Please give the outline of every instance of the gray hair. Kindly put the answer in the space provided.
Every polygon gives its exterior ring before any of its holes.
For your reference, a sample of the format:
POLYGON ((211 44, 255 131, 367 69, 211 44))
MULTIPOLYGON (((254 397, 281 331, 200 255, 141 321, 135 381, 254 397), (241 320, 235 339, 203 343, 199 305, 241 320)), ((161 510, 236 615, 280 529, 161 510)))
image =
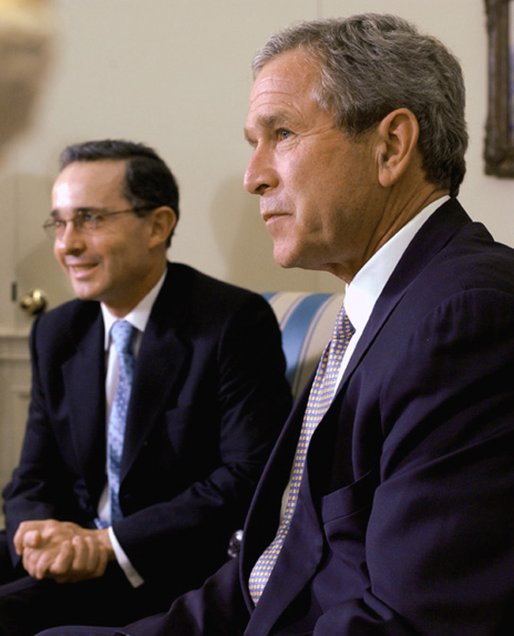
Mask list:
POLYGON ((465 92, 461 68, 455 56, 437 38, 419 33, 415 26, 397 16, 367 13, 344 19, 331 19, 302 22, 273 35, 255 56, 252 65, 254 76, 273 58, 286 51, 299 48, 305 52, 307 59, 318 66, 320 73, 317 99, 321 108, 334 114, 337 125, 350 134, 356 136, 371 129, 393 110, 404 107, 412 111, 418 120, 420 131, 418 144, 427 180, 450 190, 451 197, 457 195, 466 170, 464 155, 467 147, 468 138, 464 116, 465 92))

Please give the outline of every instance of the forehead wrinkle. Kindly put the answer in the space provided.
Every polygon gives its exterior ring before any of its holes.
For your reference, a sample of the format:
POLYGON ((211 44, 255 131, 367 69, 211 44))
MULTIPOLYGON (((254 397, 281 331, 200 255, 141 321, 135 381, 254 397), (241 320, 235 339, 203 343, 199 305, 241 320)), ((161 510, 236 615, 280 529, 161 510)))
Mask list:
POLYGON ((303 112, 308 104, 320 108, 318 101, 316 92, 313 87, 308 90, 300 91, 278 91, 272 94, 268 92, 264 95, 262 93, 251 100, 247 120, 265 128, 271 128, 298 119, 303 119, 303 112), (298 95, 303 95, 304 99, 300 100, 298 95))
POLYGON ((325 111, 320 106, 318 96, 318 85, 311 65, 305 65, 303 55, 299 60, 297 52, 282 54, 263 67, 256 78, 250 95, 248 116, 244 133, 247 140, 251 145, 255 145, 255 136, 283 127, 293 130, 304 135, 309 131, 314 134, 320 126, 313 125, 311 130, 310 121, 313 115, 320 115, 315 111, 325 111))
POLYGON ((313 97, 317 95, 319 90, 318 68, 296 50, 283 53, 271 60, 263 67, 255 78, 251 92, 251 103, 263 96, 269 95, 273 97, 282 96, 293 98, 300 93, 311 93, 313 97))
POLYGON ((263 113, 258 115, 255 120, 255 125, 264 128, 272 129, 283 124, 289 117, 289 116, 281 112, 270 114, 263 113))

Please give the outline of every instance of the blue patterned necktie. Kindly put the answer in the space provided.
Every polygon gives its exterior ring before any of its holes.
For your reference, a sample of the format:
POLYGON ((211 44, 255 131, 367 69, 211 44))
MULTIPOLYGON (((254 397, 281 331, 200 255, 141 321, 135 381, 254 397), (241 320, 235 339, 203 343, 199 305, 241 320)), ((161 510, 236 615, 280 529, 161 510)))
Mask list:
POLYGON ((325 349, 318 366, 308 399, 292 469, 285 511, 274 539, 258 559, 250 575, 249 582, 250 595, 256 605, 267 583, 288 532, 297 502, 309 444, 314 431, 329 407, 337 387, 337 381, 342 360, 345 352, 354 330, 343 308, 340 311, 335 323, 331 340, 325 349))
POLYGON ((107 447, 107 465, 111 511, 111 521, 119 520, 123 516, 120 509, 119 498, 120 470, 125 432, 126 419, 132 384, 135 361, 131 343, 136 329, 128 322, 124 320, 117 320, 111 328, 111 337, 117 352, 119 361, 119 377, 118 384, 112 405, 108 424, 107 447))

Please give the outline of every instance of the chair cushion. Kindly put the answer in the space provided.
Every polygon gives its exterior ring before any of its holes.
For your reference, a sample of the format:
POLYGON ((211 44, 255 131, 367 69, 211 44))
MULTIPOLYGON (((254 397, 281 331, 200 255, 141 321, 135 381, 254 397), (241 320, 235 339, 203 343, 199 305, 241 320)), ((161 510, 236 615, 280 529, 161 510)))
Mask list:
POLYGON ((333 326, 344 297, 344 293, 319 293, 283 291, 281 292, 268 292, 263 294, 270 304, 276 316, 282 332, 282 342, 287 364, 287 378, 291 385, 293 396, 296 399, 315 369, 325 347, 330 339, 333 326))

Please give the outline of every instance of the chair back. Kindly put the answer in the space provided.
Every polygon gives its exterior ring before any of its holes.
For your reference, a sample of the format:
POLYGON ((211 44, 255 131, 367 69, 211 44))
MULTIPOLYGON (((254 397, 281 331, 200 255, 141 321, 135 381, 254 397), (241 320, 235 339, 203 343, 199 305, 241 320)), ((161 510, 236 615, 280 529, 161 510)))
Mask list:
POLYGON ((287 378, 291 386, 294 400, 298 397, 316 367, 326 345, 330 339, 333 327, 344 297, 344 293, 324 293, 280 291, 262 294, 270 304, 277 318, 282 334, 282 342, 287 365, 287 378))

